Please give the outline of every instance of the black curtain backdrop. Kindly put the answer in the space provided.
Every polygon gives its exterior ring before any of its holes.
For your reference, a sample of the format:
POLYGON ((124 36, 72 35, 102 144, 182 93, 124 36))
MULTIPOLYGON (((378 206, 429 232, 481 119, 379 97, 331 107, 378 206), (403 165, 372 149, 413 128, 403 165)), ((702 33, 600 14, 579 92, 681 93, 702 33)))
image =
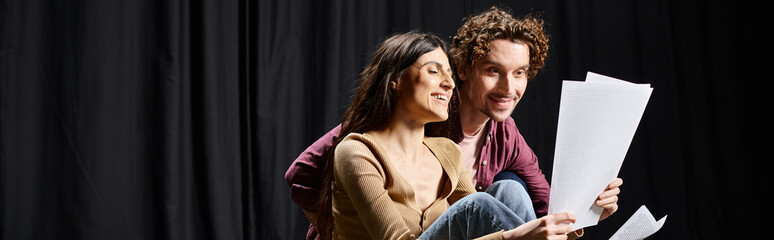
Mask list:
POLYGON ((550 180, 562 79, 583 79, 587 70, 653 86, 654 91, 619 175, 624 179, 618 213, 586 231, 585 239, 608 239, 639 206, 645 204, 658 219, 668 214, 666 225, 650 239, 743 239, 740 234, 765 231, 742 226, 752 214, 750 172, 755 166, 748 146, 750 123, 744 109, 751 104, 745 86, 758 86, 752 65, 761 51, 750 41, 771 30, 753 25, 767 13, 752 13, 763 8, 730 1, 497 1, 336 1, 160 0, 108 1, 0 0, 0 234, 3 239, 303 239, 308 222, 291 200, 283 175, 290 164, 307 146, 337 124, 348 103, 356 79, 380 40, 393 33, 417 29, 435 33, 449 41, 466 16, 496 5, 510 8, 516 16, 538 12, 545 20, 551 40, 548 65, 531 84, 513 116, 550 180))

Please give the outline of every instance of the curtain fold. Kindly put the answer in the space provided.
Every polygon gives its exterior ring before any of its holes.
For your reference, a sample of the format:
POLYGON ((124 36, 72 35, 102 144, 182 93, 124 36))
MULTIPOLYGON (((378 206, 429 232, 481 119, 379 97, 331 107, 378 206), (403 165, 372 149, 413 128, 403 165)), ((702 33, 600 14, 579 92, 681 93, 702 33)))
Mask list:
POLYGON ((618 213, 585 232, 588 239, 607 239, 643 203, 658 217, 669 214, 666 225, 652 239, 738 239, 739 220, 754 211, 736 193, 752 192, 748 176, 753 165, 749 132, 758 132, 744 113, 745 106, 759 102, 748 100, 747 86, 756 86, 758 50, 753 40, 759 39, 760 7, 726 1, 553 1, 454 1, 258 0, 159 0, 109 1, 0 0, 0 239, 302 239, 309 223, 291 199, 283 176, 289 165, 306 147, 339 123, 359 74, 380 42, 392 33, 416 30, 431 32, 449 41, 465 17, 496 5, 511 9, 516 17, 535 12, 545 20, 551 43, 547 67, 533 80, 513 115, 523 135, 538 157, 543 171, 550 178, 562 79, 583 79, 588 70, 636 82, 650 82, 655 89, 619 175, 624 179, 618 213))
POLYGON ((246 103, 254 96, 252 91, 242 91, 241 85, 249 81, 239 74, 247 65, 242 64, 244 41, 239 26, 246 24, 240 7, 244 1, 4 1, 2 9, 2 120, 2 239, 245 239, 254 237, 255 219, 251 199, 252 173, 249 168, 254 160, 242 148, 250 148, 242 132, 250 127, 246 103))

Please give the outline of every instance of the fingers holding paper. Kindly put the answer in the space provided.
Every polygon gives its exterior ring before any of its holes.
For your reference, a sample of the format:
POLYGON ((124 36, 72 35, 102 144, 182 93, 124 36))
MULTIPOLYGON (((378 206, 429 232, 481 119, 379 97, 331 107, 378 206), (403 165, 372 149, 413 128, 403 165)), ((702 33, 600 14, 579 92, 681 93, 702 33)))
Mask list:
POLYGON ((621 178, 617 178, 607 186, 604 192, 599 195, 595 202, 595 205, 604 209, 604 210, 600 217, 599 222, 605 219, 614 213, 618 210, 618 194, 621 192, 619 187, 623 184, 623 180, 621 178))
POLYGON ((503 234, 503 239, 554 239, 563 240, 568 239, 567 233, 572 232, 570 224, 575 222, 576 218, 573 214, 566 212, 562 212, 560 213, 550 214, 540 218, 532 220, 517 227, 517 228, 506 231, 503 234))

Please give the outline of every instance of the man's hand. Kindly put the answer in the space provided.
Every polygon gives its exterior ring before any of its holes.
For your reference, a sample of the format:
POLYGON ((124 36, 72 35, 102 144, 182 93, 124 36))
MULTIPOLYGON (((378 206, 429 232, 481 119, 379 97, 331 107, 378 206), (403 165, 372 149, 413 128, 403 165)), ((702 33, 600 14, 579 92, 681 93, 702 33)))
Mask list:
POLYGON ((600 217, 599 221, 604 220, 618 210, 618 206, 617 202, 619 197, 617 195, 621 192, 619 187, 623 184, 623 180, 621 178, 617 178, 607 186, 604 192, 599 195, 595 202, 595 205, 604 209, 604 210, 600 217))
POLYGON ((530 221, 515 228, 504 232, 503 235, 503 239, 557 239, 562 240, 567 238, 566 234, 572 231, 572 229, 569 224, 574 223, 576 219, 574 215, 570 213, 564 212, 562 213, 557 213, 549 215, 530 221))

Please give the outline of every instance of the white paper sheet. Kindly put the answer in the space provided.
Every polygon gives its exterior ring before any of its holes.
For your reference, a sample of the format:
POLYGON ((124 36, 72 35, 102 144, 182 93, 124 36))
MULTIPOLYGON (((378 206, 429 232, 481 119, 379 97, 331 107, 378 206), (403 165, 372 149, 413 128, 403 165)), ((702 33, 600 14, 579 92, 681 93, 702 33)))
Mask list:
POLYGON ((643 239, 657 232, 664 224, 667 217, 666 215, 657 222, 645 205, 642 205, 623 225, 609 240, 638 240, 643 239))
POLYGON ((548 213, 569 212, 576 216, 576 222, 572 224, 573 230, 596 225, 603 209, 593 205, 596 198, 617 175, 653 89, 647 84, 635 84, 593 73, 589 73, 585 82, 564 80, 562 87, 560 107, 548 213))

